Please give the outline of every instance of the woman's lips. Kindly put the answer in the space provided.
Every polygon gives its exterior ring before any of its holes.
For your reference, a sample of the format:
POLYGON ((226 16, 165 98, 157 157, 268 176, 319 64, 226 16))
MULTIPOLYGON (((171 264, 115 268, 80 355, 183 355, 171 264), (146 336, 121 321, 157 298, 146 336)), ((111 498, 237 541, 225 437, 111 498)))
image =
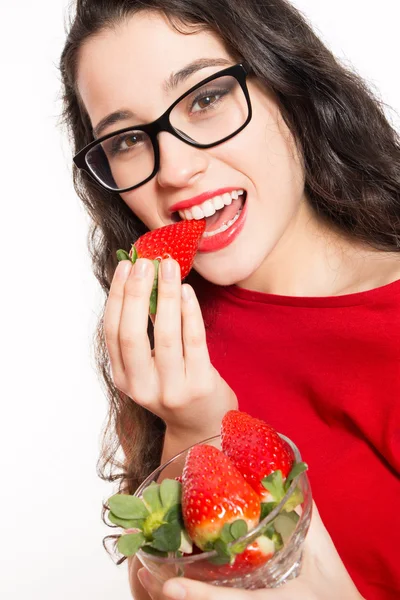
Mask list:
MULTIPOLYGON (((247 195, 246 195, 238 218, 228 229, 212 236, 201 238, 198 248, 198 253, 204 253, 213 252, 224 248, 233 242, 242 230, 247 216, 247 195)), ((212 231, 217 229, 222 225, 213 224, 212 231)), ((224 218, 224 222, 229 221, 232 217, 224 218)), ((208 230, 206 225, 206 232, 208 230)), ((234 214, 237 214, 237 210, 234 214)))

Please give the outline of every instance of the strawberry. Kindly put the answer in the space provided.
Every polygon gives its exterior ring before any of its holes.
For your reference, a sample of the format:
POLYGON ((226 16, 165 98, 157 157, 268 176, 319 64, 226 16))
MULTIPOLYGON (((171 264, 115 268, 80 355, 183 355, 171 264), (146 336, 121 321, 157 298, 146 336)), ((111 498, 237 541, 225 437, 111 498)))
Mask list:
POLYGON ((221 430, 222 450, 230 459, 246 480, 264 501, 271 501, 271 493, 262 485, 262 480, 276 471, 281 471, 283 479, 287 477, 294 463, 294 456, 291 448, 278 434, 275 429, 263 421, 252 417, 244 412, 232 410, 226 413, 222 421, 221 430))
POLYGON ((155 314, 156 311, 159 261, 166 258, 173 258, 179 263, 181 270, 181 279, 183 280, 189 273, 192 267, 195 255, 202 235, 205 229, 205 219, 197 220, 194 219, 190 220, 184 220, 148 232, 139 238, 132 246, 129 254, 124 250, 117 250, 117 257, 119 261, 128 259, 135 263, 138 258, 146 258, 155 261, 156 271, 150 303, 150 314, 155 314))
POLYGON ((222 564, 213 564, 213 562, 206 563, 202 561, 198 563, 194 562, 186 567, 184 576, 194 579, 198 579, 206 581, 214 581, 223 577, 241 576, 253 572, 266 563, 274 554, 276 550, 274 542, 265 535, 262 535, 250 544, 247 547, 242 553, 236 555, 234 562, 222 564))
POLYGON ((227 456, 215 447, 203 444, 199 444, 190 450, 186 458, 182 476, 182 513, 186 530, 190 537, 199 548, 203 550, 212 549, 217 541, 223 539, 223 529, 230 526, 233 522, 240 520, 246 531, 253 528, 258 524, 261 510, 260 499, 251 487, 245 480, 227 456))
POLYGON ((247 546, 245 550, 237 555, 230 564, 213 565, 212 571, 220 577, 222 575, 226 576, 237 575, 235 574, 242 575, 250 573, 266 563, 275 554, 275 544, 270 538, 265 535, 262 535, 247 546))
POLYGON ((134 253, 134 247, 137 254, 137 258, 160 259, 171 257, 175 259, 179 264, 181 269, 181 278, 184 279, 190 272, 200 239, 205 229, 205 219, 197 220, 185 220, 153 230, 141 236, 133 246, 130 252, 130 258, 134 253))
POLYGON ((235 570, 235 572, 248 572, 262 565, 273 556, 275 548, 274 542, 269 537, 262 535, 246 547, 245 551, 238 555, 233 565, 225 565, 225 569, 235 570))

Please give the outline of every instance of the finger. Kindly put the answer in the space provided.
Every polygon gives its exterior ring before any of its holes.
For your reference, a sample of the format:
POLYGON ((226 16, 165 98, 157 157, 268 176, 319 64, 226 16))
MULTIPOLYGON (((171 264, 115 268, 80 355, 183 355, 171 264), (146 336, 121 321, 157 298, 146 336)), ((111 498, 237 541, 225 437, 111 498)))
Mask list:
POLYGON ((183 355, 181 331, 181 281, 179 264, 174 259, 166 259, 161 261, 159 273, 157 312, 154 330, 155 362, 161 378, 161 384, 164 389, 176 387, 177 372, 183 374, 183 355))
POLYGON ((104 319, 104 331, 107 348, 110 358, 113 376, 115 380, 121 380, 124 373, 124 366, 119 339, 119 331, 123 302, 125 284, 130 274, 132 267, 132 262, 125 260, 119 263, 117 267, 111 284, 105 312, 104 319))
POLYGON ((190 373, 195 373, 198 380, 204 374, 205 377, 209 376, 210 365, 210 361, 208 349, 206 341, 206 333, 203 319, 199 303, 192 287, 185 283, 182 287, 182 330, 183 346, 186 371, 190 373))
POLYGON ((124 297, 119 330, 119 341, 127 378, 138 388, 142 385, 144 390, 151 385, 152 360, 150 344, 147 331, 148 323, 149 302, 154 276, 154 267, 151 261, 146 259, 138 259, 134 265, 125 284, 124 297))
POLYGON ((250 591, 239 589, 215 586, 198 581, 182 578, 175 578, 167 581, 162 588, 163 593, 162 600, 255 600, 262 600, 267 597, 270 600, 274 600, 274 595, 269 596, 267 590, 250 591))
POLYGON ((160 584, 154 576, 150 574, 146 568, 142 568, 137 572, 137 576, 142 586, 146 591, 152 600, 164 600, 164 596, 162 592, 162 584, 160 584))

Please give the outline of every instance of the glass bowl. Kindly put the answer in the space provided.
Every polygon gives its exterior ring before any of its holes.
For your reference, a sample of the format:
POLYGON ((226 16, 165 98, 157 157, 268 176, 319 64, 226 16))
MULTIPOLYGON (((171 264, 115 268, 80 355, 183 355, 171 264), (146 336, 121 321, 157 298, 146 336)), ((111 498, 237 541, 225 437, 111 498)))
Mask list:
MULTIPOLYGON (((234 543, 242 542, 251 543, 259 537, 282 510, 284 505, 292 495, 297 487, 302 491, 303 501, 296 507, 295 511, 299 517, 295 527, 280 549, 268 560, 263 564, 253 568, 248 572, 235 571, 230 565, 215 565, 211 560, 217 556, 216 550, 178 557, 161 557, 149 554, 142 550, 138 551, 136 555, 143 564, 161 584, 173 577, 182 576, 207 582, 214 585, 247 589, 270 588, 278 587, 288 580, 297 577, 301 569, 303 543, 310 524, 312 508, 312 499, 311 490, 307 475, 304 471, 294 479, 284 497, 271 513, 260 522, 257 527, 253 529, 234 543)), ((145 489, 153 482, 159 483, 166 478, 173 478, 181 475, 186 457, 190 447, 177 455, 151 473, 135 492, 135 496, 140 497, 145 489)), ((295 458, 295 463, 301 462, 301 457, 299 451, 293 442, 284 435, 279 434, 281 438, 287 442, 293 450, 295 458)), ((219 435, 198 443, 211 445, 221 449, 221 440, 219 435)))

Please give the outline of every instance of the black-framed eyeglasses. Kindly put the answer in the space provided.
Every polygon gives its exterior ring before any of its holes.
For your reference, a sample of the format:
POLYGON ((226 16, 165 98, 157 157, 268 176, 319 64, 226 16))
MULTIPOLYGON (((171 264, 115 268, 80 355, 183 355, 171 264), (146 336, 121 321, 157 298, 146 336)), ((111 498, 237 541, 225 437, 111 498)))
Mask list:
POLYGON ((197 148, 207 149, 227 141, 246 127, 253 115, 246 80, 249 71, 245 64, 237 64, 216 73, 191 88, 174 102, 161 117, 150 123, 121 129, 103 136, 89 144, 77 153, 73 160, 77 167, 85 171, 106 189, 117 192, 124 192, 139 187, 154 177, 159 169, 160 155, 157 135, 163 131, 168 132, 184 142, 197 148))

